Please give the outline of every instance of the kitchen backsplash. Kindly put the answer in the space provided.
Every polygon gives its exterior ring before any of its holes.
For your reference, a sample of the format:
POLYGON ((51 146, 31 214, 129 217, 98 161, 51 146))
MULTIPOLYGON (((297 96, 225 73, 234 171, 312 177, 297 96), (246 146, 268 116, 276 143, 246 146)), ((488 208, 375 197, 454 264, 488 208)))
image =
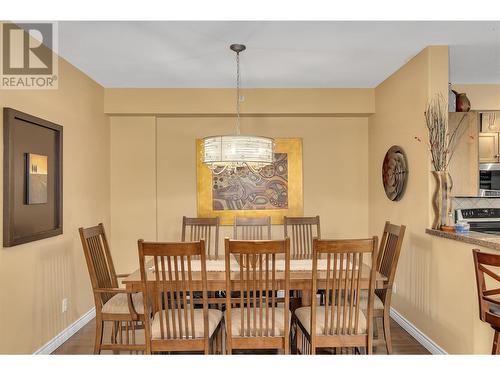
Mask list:
POLYGON ((453 209, 456 210, 456 209, 479 208, 500 208, 500 198, 473 197, 453 197, 452 200, 453 209))

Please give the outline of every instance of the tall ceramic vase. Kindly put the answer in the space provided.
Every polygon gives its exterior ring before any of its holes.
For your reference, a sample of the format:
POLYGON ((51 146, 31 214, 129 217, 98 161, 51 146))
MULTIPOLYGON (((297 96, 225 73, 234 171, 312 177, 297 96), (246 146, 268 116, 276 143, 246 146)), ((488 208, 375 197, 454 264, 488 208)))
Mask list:
POLYGON ((433 229, 441 229, 441 226, 447 225, 449 217, 452 211, 451 194, 451 190, 453 185, 451 177, 448 171, 432 171, 435 181, 435 188, 433 198, 434 219, 432 226, 433 229))

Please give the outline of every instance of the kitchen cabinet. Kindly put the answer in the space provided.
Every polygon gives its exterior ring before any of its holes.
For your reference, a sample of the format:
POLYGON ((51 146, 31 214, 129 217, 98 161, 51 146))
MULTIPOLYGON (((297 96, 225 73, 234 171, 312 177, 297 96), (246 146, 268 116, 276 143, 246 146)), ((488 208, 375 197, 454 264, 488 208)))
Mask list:
POLYGON ((500 155, 499 148, 499 133, 479 133, 479 163, 496 163, 500 161, 499 159, 500 155))
POLYGON ((489 112, 483 112, 480 114, 481 128, 481 132, 500 132, 500 112, 496 112, 493 111, 489 112))

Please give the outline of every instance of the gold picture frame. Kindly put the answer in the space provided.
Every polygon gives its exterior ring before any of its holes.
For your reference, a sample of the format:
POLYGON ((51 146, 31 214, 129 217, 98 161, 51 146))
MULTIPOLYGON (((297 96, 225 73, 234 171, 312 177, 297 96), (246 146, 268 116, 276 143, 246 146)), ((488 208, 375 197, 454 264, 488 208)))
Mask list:
POLYGON ((213 180, 212 172, 202 161, 201 154, 202 156, 203 139, 196 139, 197 183, 197 211, 198 217, 219 217, 221 225, 232 225, 234 221, 234 216, 257 217, 271 216, 272 224, 283 224, 283 216, 303 216, 303 181, 302 158, 302 138, 275 138, 275 153, 286 153, 288 158, 288 207, 284 209, 246 210, 213 210, 212 182, 213 180))

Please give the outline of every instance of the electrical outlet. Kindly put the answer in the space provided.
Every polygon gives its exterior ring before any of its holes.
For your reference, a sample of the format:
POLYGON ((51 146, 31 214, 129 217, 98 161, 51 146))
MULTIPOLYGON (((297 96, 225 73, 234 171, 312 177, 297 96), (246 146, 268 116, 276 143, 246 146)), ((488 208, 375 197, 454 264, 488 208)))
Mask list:
POLYGON ((67 311, 68 307, 68 298, 63 298, 62 301, 62 313, 65 313, 67 311))
POLYGON ((239 99, 239 102, 245 102, 245 96, 241 95, 240 95, 238 99, 239 99))

